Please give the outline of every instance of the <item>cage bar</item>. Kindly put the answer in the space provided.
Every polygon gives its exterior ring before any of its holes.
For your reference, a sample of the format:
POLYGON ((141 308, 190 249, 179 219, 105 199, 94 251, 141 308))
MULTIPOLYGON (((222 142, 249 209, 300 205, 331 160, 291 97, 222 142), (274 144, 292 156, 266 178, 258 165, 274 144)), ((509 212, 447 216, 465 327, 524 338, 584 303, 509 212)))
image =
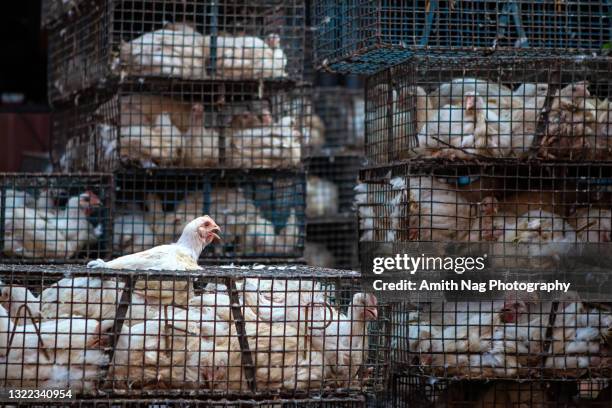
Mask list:
POLYGON ((370 74, 404 61, 416 55, 431 53, 453 56, 463 53, 486 55, 526 55, 536 57, 551 55, 583 55, 601 54, 608 48, 612 37, 610 4, 604 1, 573 1, 560 3, 555 0, 547 0, 535 2, 508 2, 500 0, 445 2, 423 0, 415 1, 352 0, 340 3, 323 0, 314 0, 312 7, 316 54, 314 59, 319 67, 339 72, 370 74))
POLYGON ((53 161, 61 171, 112 171, 125 168, 299 168, 303 150, 310 130, 308 87, 266 86, 255 83, 179 82, 149 81, 138 85, 123 84, 106 93, 87 94, 78 99, 78 104, 59 109, 53 120, 54 147, 53 161))
POLYGON ((4 336, 1 389, 70 389, 76 397, 121 399, 156 398, 194 398, 270 400, 305 400, 347 397, 347 402, 381 389, 388 365, 388 314, 385 306, 372 295, 359 291, 359 273, 291 265, 260 267, 207 267, 193 272, 92 269, 75 266, 46 266, 4 265, 0 274, 2 299, 0 336, 4 336), (245 357, 254 365, 250 371, 244 363, 245 357), (246 381, 253 374, 253 386, 246 381), (22 320, 28 324, 18 326, 22 320))
POLYGON ((357 223, 356 217, 347 214, 345 217, 339 217, 325 218, 318 220, 308 220, 306 230, 306 240, 304 252, 304 257, 307 264, 313 266, 344 269, 349 270, 358 270, 358 266, 357 223))
POLYGON ((608 407, 611 403, 609 380, 603 379, 582 381, 578 380, 534 381, 525 382, 509 381, 456 381, 449 379, 441 379, 433 383, 423 376, 415 375, 394 375, 391 394, 396 398, 388 401, 389 407, 397 408, 428 407, 442 407, 455 408, 468 406, 482 408, 503 408, 511 406, 522 406, 536 408, 563 408, 571 406, 576 406, 592 408, 601 408, 608 407))
POLYGON ((608 100, 611 96, 612 83, 608 74, 612 68, 610 61, 606 59, 593 60, 575 59, 568 61, 556 58, 521 59, 477 58, 442 58, 432 57, 416 59, 370 77, 367 84, 366 131, 366 155, 371 165, 382 165, 414 159, 436 158, 450 160, 489 160, 608 161, 612 159, 611 127, 612 109, 608 100))
POLYGON ((77 175, 68 175, 33 173, 0 173, 0 236, 2 251, 0 262, 51 263, 73 263, 105 256, 110 253, 110 245, 112 234, 112 179, 110 175, 101 174, 77 175))
POLYGON ((93 4, 95 0, 72 0, 68 1, 62 0, 41 0, 41 25, 43 28, 52 26, 55 24, 59 24, 63 17, 70 18, 76 13, 78 13, 81 7, 87 2, 93 4))
POLYGON ((411 242, 427 246, 434 252, 460 255, 464 251, 488 254, 489 266, 496 268, 531 269, 559 267, 567 259, 584 262, 590 259, 607 259, 610 247, 611 201, 610 197, 611 165, 594 166, 579 164, 487 164, 467 166, 462 164, 444 165, 428 162, 415 164, 362 172, 362 179, 369 181, 356 186, 359 219, 360 249, 365 252, 382 244, 394 243, 407 248, 411 242))
POLYGON ((258 173, 211 171, 210 172, 161 170, 122 172, 116 174, 116 215, 114 219, 113 251, 114 255, 123 255, 176 241, 187 223, 204 214, 210 215, 221 228, 223 241, 219 244, 206 248, 200 258, 200 262, 277 262, 281 260, 296 259, 302 256, 305 232, 304 212, 305 204, 305 177, 299 173, 262 172, 258 173))
POLYGON ((67 24, 59 24, 49 29, 49 97, 52 102, 68 98, 72 93, 89 87, 106 86, 110 81, 128 78, 159 77, 193 80, 220 79, 246 81, 300 79, 303 67, 304 25, 304 2, 300 0, 279 3, 274 0, 255 2, 248 0, 221 0, 216 2, 167 0, 141 1, 111 1, 86 3, 67 24))

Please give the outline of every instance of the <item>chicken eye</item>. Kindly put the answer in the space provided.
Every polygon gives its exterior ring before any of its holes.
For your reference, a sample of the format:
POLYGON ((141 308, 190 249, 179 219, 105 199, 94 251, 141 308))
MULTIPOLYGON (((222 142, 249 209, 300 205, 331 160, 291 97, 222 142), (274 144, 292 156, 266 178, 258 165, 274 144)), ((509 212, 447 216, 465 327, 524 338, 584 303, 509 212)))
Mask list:
POLYGON ((88 196, 83 196, 82 199, 84 202, 90 202, 90 197, 88 196))
POLYGON ((209 221, 206 221, 204 224, 205 227, 209 227, 211 225, 209 221))

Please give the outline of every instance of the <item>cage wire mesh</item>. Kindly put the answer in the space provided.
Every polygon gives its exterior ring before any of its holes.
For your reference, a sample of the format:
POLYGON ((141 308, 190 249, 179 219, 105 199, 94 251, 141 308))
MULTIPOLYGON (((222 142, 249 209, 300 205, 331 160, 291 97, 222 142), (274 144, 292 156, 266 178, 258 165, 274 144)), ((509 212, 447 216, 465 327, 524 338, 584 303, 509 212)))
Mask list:
POLYGON ((388 401, 389 407, 397 408, 420 407, 441 407, 456 408, 463 407, 486 408, 524 407, 537 408, 555 408, 578 407, 600 408, 609 407, 612 401, 610 394, 610 385, 608 380, 604 379, 593 380, 541 381, 520 382, 514 381, 458 381, 443 379, 433 382, 427 377, 416 375, 398 375, 393 377, 392 384, 392 399, 388 401))
POLYGON ((270 0, 259 2, 247 0, 223 0, 212 3, 199 0, 181 1, 177 0, 129 1, 112 0, 105 2, 86 3, 77 15, 65 24, 59 24, 49 30, 49 96, 52 101, 64 99, 74 92, 92 86, 104 86, 107 81, 129 77, 170 77, 188 80, 219 79, 248 81, 263 80, 300 79, 303 67, 304 25, 304 2, 300 0, 281 2, 270 0))
POLYGON ((186 224, 204 214, 210 215, 221 228, 222 242, 206 248, 200 258, 200 262, 263 262, 267 263, 300 258, 303 252, 305 229, 304 215, 305 201, 305 177, 299 173, 258 172, 254 173, 211 171, 204 172, 188 171, 157 170, 148 172, 121 172, 116 174, 116 194, 113 242, 113 254, 123 255, 176 241, 181 235, 186 224))
POLYGON ((307 264, 313 266, 351 270, 357 270, 358 266, 357 223, 356 217, 348 216, 328 219, 316 220, 308 220, 306 230, 306 239, 304 253, 304 258, 307 264))
POLYGON ((612 96, 611 63, 608 59, 566 61, 556 58, 523 59, 469 58, 443 59, 433 57, 416 59, 370 77, 367 84, 366 143, 366 156, 373 166, 417 158, 438 158, 450 160, 485 160, 489 159, 522 160, 534 159, 608 161, 612 159, 612 108, 608 99, 612 96))
POLYGON ((62 0, 41 0, 41 28, 50 27, 56 24, 59 24, 63 16, 64 17, 69 18, 77 14, 82 6, 88 2, 93 4, 95 0, 72 0, 68 1, 62 0))
POLYGON ((349 152, 362 155, 365 136, 365 102, 363 96, 363 90, 337 86, 335 87, 317 87, 313 89, 313 112, 311 118, 311 125, 312 140, 310 144, 310 155, 327 155, 329 151, 339 152, 349 152))
POLYGON ((127 399, 116 398, 111 401, 107 399, 82 399, 74 400, 64 399, 59 402, 55 400, 36 403, 30 402, 13 401, 9 403, 11 407, 27 407, 44 408, 51 407, 98 408, 130 408, 153 407, 184 408, 242 408, 246 407, 261 408, 364 408, 368 406, 364 398, 345 397, 347 398, 330 398, 290 399, 278 399, 263 401, 257 401, 249 399, 239 400, 208 400, 188 398, 155 399, 151 398, 127 399))
POLYGON ((309 157, 303 162, 308 175, 307 184, 307 198, 306 215, 311 219, 334 216, 354 212, 354 189, 359 177, 359 171, 363 162, 362 157, 351 155, 341 155, 309 157))
POLYGON ((577 290, 559 296, 545 293, 507 290, 495 292, 488 300, 472 300, 420 302, 394 302, 392 309, 392 348, 393 360, 396 365, 394 372, 411 372, 437 379, 468 379, 475 380, 516 379, 552 379, 583 380, 610 379, 612 372, 610 363, 612 357, 609 340, 612 327, 611 303, 582 300, 577 290))
POLYGON ((81 262, 85 259, 97 258, 109 253, 112 230, 112 180, 110 175, 99 174, 79 175, 68 175, 33 173, 0 173, 0 236, 2 252, 0 262, 58 263, 69 262, 81 262))
POLYGON ((65 106, 54 115, 54 162, 61 171, 95 170, 112 171, 123 168, 299 168, 303 150, 309 139, 310 129, 309 86, 294 87, 234 82, 225 83, 211 82, 169 83, 162 80, 137 84, 125 84, 106 94, 85 95, 77 100, 77 105, 65 106))
POLYGON ((371 294, 360 292, 358 273, 288 265, 262 268, 234 267, 208 267, 193 272, 129 271, 63 266, 4 265, 0 274, 2 282, 0 315, 2 343, 2 389, 70 389, 74 395, 82 397, 166 398, 173 396, 267 399, 274 398, 357 397, 368 391, 379 389, 386 374, 389 335, 388 314, 384 305, 371 294))
POLYGON ((555 54, 561 55, 600 54, 610 48, 612 19, 612 5, 605 1, 565 1, 547 0, 536 2, 510 2, 499 0, 471 1, 413 1, 353 0, 340 3, 323 0, 314 0, 313 5, 313 24, 315 28, 316 65, 335 71, 370 74, 423 53, 439 53, 445 55, 454 55, 458 53, 505 54, 529 55, 538 57, 555 54))
POLYGON ((444 165, 429 162, 373 171, 362 171, 362 179, 370 181, 358 184, 356 200, 359 218, 360 250, 365 253, 382 244, 394 244, 405 249, 418 244, 435 253, 488 253, 488 266, 493 268, 532 269, 558 267, 566 260, 573 259, 577 262, 600 260, 605 264, 610 249, 612 220, 610 190, 612 168, 608 165, 594 166, 579 164, 522 164, 518 165, 498 164, 465 166, 461 164, 444 165))

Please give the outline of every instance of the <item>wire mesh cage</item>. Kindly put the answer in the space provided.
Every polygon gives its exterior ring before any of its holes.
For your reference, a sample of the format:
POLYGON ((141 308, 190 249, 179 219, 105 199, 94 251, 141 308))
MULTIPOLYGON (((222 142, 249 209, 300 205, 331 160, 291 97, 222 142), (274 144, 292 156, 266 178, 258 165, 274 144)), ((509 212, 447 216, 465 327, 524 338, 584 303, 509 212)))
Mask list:
POLYGON ((102 85, 109 79, 122 79, 126 77, 170 77, 190 80, 213 79, 239 80, 300 79, 303 67, 304 25, 304 2, 300 0, 281 2, 274 0, 255 2, 248 0, 225 0, 213 3, 198 0, 182 1, 177 0, 131 1, 110 0, 86 5, 75 17, 49 30, 49 96, 52 101, 60 100, 86 87, 102 85))
MULTIPOLYGON (((350 401, 365 392, 381 388, 388 364, 388 318, 385 305, 379 304, 374 296, 360 291, 357 273, 287 265, 262 268, 210 267, 190 272, 138 271, 119 271, 128 264, 106 263, 116 269, 89 269, 78 267, 5 266, 0 274, 3 283, 0 334, 4 338, 1 389, 70 389, 76 396, 140 398, 170 397, 249 398, 253 401, 272 398, 289 399, 344 396, 350 401)), ((149 258, 137 265, 144 269, 160 266, 149 258)), ((173 262, 182 263, 179 256, 173 262)))
POLYGON ((339 218, 332 219, 312 220, 308 220, 306 232, 306 240, 304 252, 304 257, 307 264, 313 266, 351 270, 358 270, 358 247, 356 239, 357 233, 357 222, 356 217, 347 216, 343 219, 339 218))
POLYGON ((311 118, 311 130, 312 136, 310 146, 311 154, 325 154, 330 151, 352 152, 356 154, 362 154, 365 136, 365 103, 362 89, 353 89, 346 87, 315 87, 313 91, 313 112, 311 118))
POLYGON ((612 372, 609 338, 612 327, 611 303, 582 301, 578 292, 568 292, 560 297, 534 292, 508 290, 492 296, 490 300, 440 301, 433 302, 395 303, 392 314, 393 328, 393 340, 392 345, 393 359, 399 368, 432 377, 490 380, 499 379, 610 379, 612 372))
POLYGON ((308 87, 265 86, 255 83, 169 83, 149 81, 138 85, 121 85, 112 93, 89 95, 79 98, 77 106, 66 106, 54 115, 54 162, 61 171, 112 171, 123 168, 295 168, 300 167, 303 146, 307 144, 310 130, 308 87))
MULTIPOLYGON (((41 0, 41 27, 49 27, 57 23, 64 15, 71 16, 79 12, 80 8, 87 1, 83 0, 72 0, 68 1, 64 0, 41 0)), ((91 3, 94 3, 94 0, 87 0, 91 3)))
POLYGON ((373 166, 419 158, 437 158, 451 160, 530 160, 612 160, 612 108, 608 100, 612 95, 612 83, 608 74, 612 68, 611 62, 605 59, 564 61, 556 58, 523 59, 469 58, 418 58, 370 77, 367 84, 366 131, 366 156, 373 166))
POLYGON ((154 172, 125 172, 116 174, 116 215, 114 219, 113 252, 117 255, 123 255, 176 241, 181 235, 186 224, 204 214, 210 215, 221 228, 222 242, 205 249, 200 258, 200 262, 236 262, 240 260, 251 262, 277 262, 282 259, 296 259, 303 255, 305 228, 304 218, 305 198, 305 177, 298 173, 251 173, 214 171, 202 172, 180 172, 168 170, 158 170, 154 172))
POLYGON ((608 165, 594 166, 578 164, 497 164, 465 166, 460 164, 442 166, 438 163, 425 163, 362 172, 362 178, 369 181, 358 185, 356 199, 359 217, 360 248, 364 254, 384 244, 396 244, 404 249, 419 245, 434 253, 471 253, 487 254, 489 268, 512 269, 531 269, 561 267, 567 259, 582 263, 592 259, 606 259, 610 249, 610 224, 612 220, 610 190, 612 168, 608 165))
POLYGON ((112 180, 110 175, 99 174, 81 175, 67 175, 28 173, 0 173, 0 236, 2 251, 0 262, 58 263, 71 262, 81 262, 85 259, 97 258, 109 253, 112 227, 111 215, 112 207, 112 180))
POLYGON ((365 408, 367 403, 364 398, 333 398, 289 399, 280 399, 257 401, 251 399, 235 400, 211 400, 176 397, 178 398, 154 398, 120 399, 109 400, 105 399, 63 399, 58 402, 54 400, 44 400, 39 403, 15 401, 10 401, 11 407, 59 407, 66 408, 70 407, 79 408, 128 408, 157 407, 182 408, 186 407, 203 408, 243 408, 248 407, 259 408, 365 408))
POLYGON ((311 219, 334 216, 354 211, 354 188, 357 183, 363 159, 358 156, 340 154, 342 155, 308 157, 304 162, 308 176, 307 183, 307 196, 306 215, 311 219))
POLYGON ((433 52, 445 54, 470 53, 519 54, 537 56, 556 54, 582 54, 603 53, 610 47, 612 18, 611 5, 604 1, 574 1, 560 3, 554 0, 546 0, 538 2, 508 2, 499 0, 444 2, 422 0, 410 1, 355 0, 339 3, 322 0, 314 0, 313 5, 313 23, 315 27, 316 65, 337 71, 370 74, 416 55, 433 52))
POLYGON ((578 380, 564 381, 532 381, 528 382, 506 381, 485 382, 481 381, 464 381, 442 380, 431 382, 426 377, 415 375, 394 375, 391 394, 395 396, 388 406, 395 408, 422 407, 440 407, 457 408, 462 407, 495 408, 518 407, 543 408, 555 408, 578 407, 600 408, 609 407, 612 401, 610 394, 610 382, 605 379, 582 381, 578 380))

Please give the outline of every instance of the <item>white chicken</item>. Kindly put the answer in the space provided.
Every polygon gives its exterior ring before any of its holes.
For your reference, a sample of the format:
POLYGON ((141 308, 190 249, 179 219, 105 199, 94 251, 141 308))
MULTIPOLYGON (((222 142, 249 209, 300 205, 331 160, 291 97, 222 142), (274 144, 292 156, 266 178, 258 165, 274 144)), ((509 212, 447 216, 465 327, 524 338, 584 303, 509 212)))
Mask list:
MULTIPOLYGON (((62 317, 80 316, 92 319, 103 320, 115 319, 125 283, 111 278, 102 280, 94 277, 78 277, 76 278, 66 278, 59 281, 43 290, 40 299, 40 313, 43 319, 56 319, 62 317)), ((131 302, 125 314, 126 319, 124 324, 129 325, 137 324, 144 320, 156 318, 162 309, 157 298, 146 299, 142 294, 136 292, 131 295, 131 302)))
POLYGON ((335 214, 338 212, 339 200, 339 194, 337 185, 331 181, 315 176, 310 176, 307 178, 306 197, 306 215, 309 217, 321 217, 335 214))
POLYGON ((230 130, 229 141, 229 150, 226 158, 232 166, 243 168, 267 168, 288 167, 297 166, 301 162, 302 136, 292 116, 284 116, 277 123, 272 123, 272 118, 264 114, 264 120, 252 123, 251 127, 244 127, 233 124, 230 130))
POLYGON ((206 65, 209 51, 206 38, 187 24, 177 23, 169 23, 162 29, 146 33, 128 42, 121 45, 120 54, 120 60, 117 68, 121 67, 129 75, 154 75, 176 77, 187 79, 206 79, 206 65))
POLYGON ((155 235, 151 226, 139 210, 134 212, 129 212, 118 215, 114 218, 113 227, 113 252, 122 254, 138 252, 152 248, 155 244, 155 235))
MULTIPOLYGON (((178 271, 199 270, 198 259, 203 249, 210 244, 221 240, 217 233, 221 231, 219 227, 209 216, 201 216, 191 221, 184 227, 183 232, 176 243, 157 246, 148 250, 120 257, 106 262, 100 259, 88 263, 88 268, 129 269, 138 270, 157 270, 178 271)), ((154 298, 159 299, 159 303, 167 304, 171 303, 186 304, 192 293, 192 283, 181 280, 168 280, 160 281, 152 279, 150 280, 136 282, 136 290, 146 298, 154 298)))
POLYGON ((167 165, 174 165, 181 162, 183 155, 183 136, 179 129, 173 125, 172 120, 169 114, 164 113, 157 116, 151 126, 122 126, 120 130, 120 157, 123 162, 135 162, 145 168, 149 168, 167 165))
POLYGON ((587 82, 583 81, 570 84, 555 93, 551 105, 544 137, 540 147, 540 156, 547 159, 597 159, 602 155, 607 156, 609 148, 607 138, 597 137, 597 102, 590 98, 587 82))
POLYGON ((33 294, 30 290, 24 287, 13 285, 6 285, 2 284, 0 291, 0 302, 3 307, 8 310, 9 315, 13 321, 17 326, 27 324, 30 318, 39 319, 41 314, 40 309, 40 299, 33 294), (28 310, 25 309, 26 306, 28 310))
POLYGON ((229 328, 228 323, 220 320, 212 313, 203 308, 191 308, 187 310, 166 306, 158 318, 145 321, 132 326, 124 326, 117 343, 110 377, 117 387, 128 388, 135 386, 146 388, 163 386, 182 389, 189 388, 200 388, 207 382, 212 382, 209 387, 224 377, 229 358, 229 328))
MULTIPOLYGON (((219 36, 215 38, 217 50, 216 74, 219 78, 237 80, 245 80, 279 78, 286 77, 287 58, 280 45, 280 36, 276 34, 269 34, 265 40, 251 36, 219 36)), ((210 47, 211 37, 207 36, 205 40, 206 47, 210 47)))
POLYGON ((452 159, 469 159, 477 155, 493 157, 509 157, 515 151, 520 153, 525 147, 521 141, 525 141, 524 137, 513 141, 510 121, 501 119, 499 108, 495 105, 490 104, 481 96, 472 92, 467 92, 461 104, 453 105, 444 105, 427 116, 427 120, 418 133, 418 147, 413 150, 418 155, 422 155, 452 159))
POLYGON ((325 364, 325 378, 331 386, 348 387, 359 386, 359 381, 367 379, 367 373, 363 373, 358 377, 369 354, 368 333, 368 322, 378 320, 378 303, 376 297, 372 294, 356 293, 353 298, 346 314, 341 313, 334 307, 317 302, 313 303, 311 316, 307 316, 307 325, 306 329, 310 331, 313 349, 323 353, 325 364))
POLYGON ((407 190, 407 195, 404 201, 400 203, 399 208, 403 207, 402 213, 398 214, 400 218, 393 217, 391 221, 393 227, 409 240, 444 242, 455 240, 461 240, 467 233, 470 221, 470 205, 457 191, 453 186, 441 182, 432 176, 422 176, 405 178, 396 177, 390 181, 395 189, 407 190), (408 223, 403 219, 404 215, 408 218, 408 223))
POLYGON ((198 168, 213 166, 219 163, 219 154, 220 156, 219 141, 220 136, 217 129, 205 125, 204 120, 204 111, 202 105, 197 103, 192 106, 191 123, 189 128, 183 135, 184 166, 198 168))
POLYGON ((5 244, 4 250, 6 254, 29 258, 42 258, 65 259, 73 257, 78 251, 88 245, 97 241, 98 234, 87 218, 94 208, 100 206, 102 201, 91 190, 69 199, 65 209, 53 214, 47 212, 44 219, 35 208, 25 207, 5 208, 4 240, 5 244))
POLYGON ((113 325, 112 321, 100 322, 92 319, 72 318, 46 321, 37 326, 33 324, 15 327, 5 308, 0 306, 0 379, 8 385, 25 388, 60 389, 70 389, 74 392, 87 393, 94 392, 101 375, 101 368, 108 363, 108 358, 100 349, 103 333, 113 325))
POLYGON ((612 211, 607 209, 597 208, 581 208, 577 210, 575 214, 568 218, 568 221, 576 231, 578 241, 585 243, 603 243, 612 242, 612 211))
POLYGON ((284 227, 277 233, 273 223, 264 217, 251 199, 247 198, 242 190, 237 187, 215 187, 210 193, 198 192, 187 195, 184 200, 178 203, 173 211, 164 213, 156 197, 150 197, 151 203, 150 208, 154 209, 155 222, 153 223, 156 234, 170 240, 181 230, 188 220, 200 214, 207 205, 209 212, 225 227, 224 242, 230 244, 234 244, 236 253, 248 255, 270 253, 290 253, 294 251, 298 242, 300 226, 293 208, 284 227))

